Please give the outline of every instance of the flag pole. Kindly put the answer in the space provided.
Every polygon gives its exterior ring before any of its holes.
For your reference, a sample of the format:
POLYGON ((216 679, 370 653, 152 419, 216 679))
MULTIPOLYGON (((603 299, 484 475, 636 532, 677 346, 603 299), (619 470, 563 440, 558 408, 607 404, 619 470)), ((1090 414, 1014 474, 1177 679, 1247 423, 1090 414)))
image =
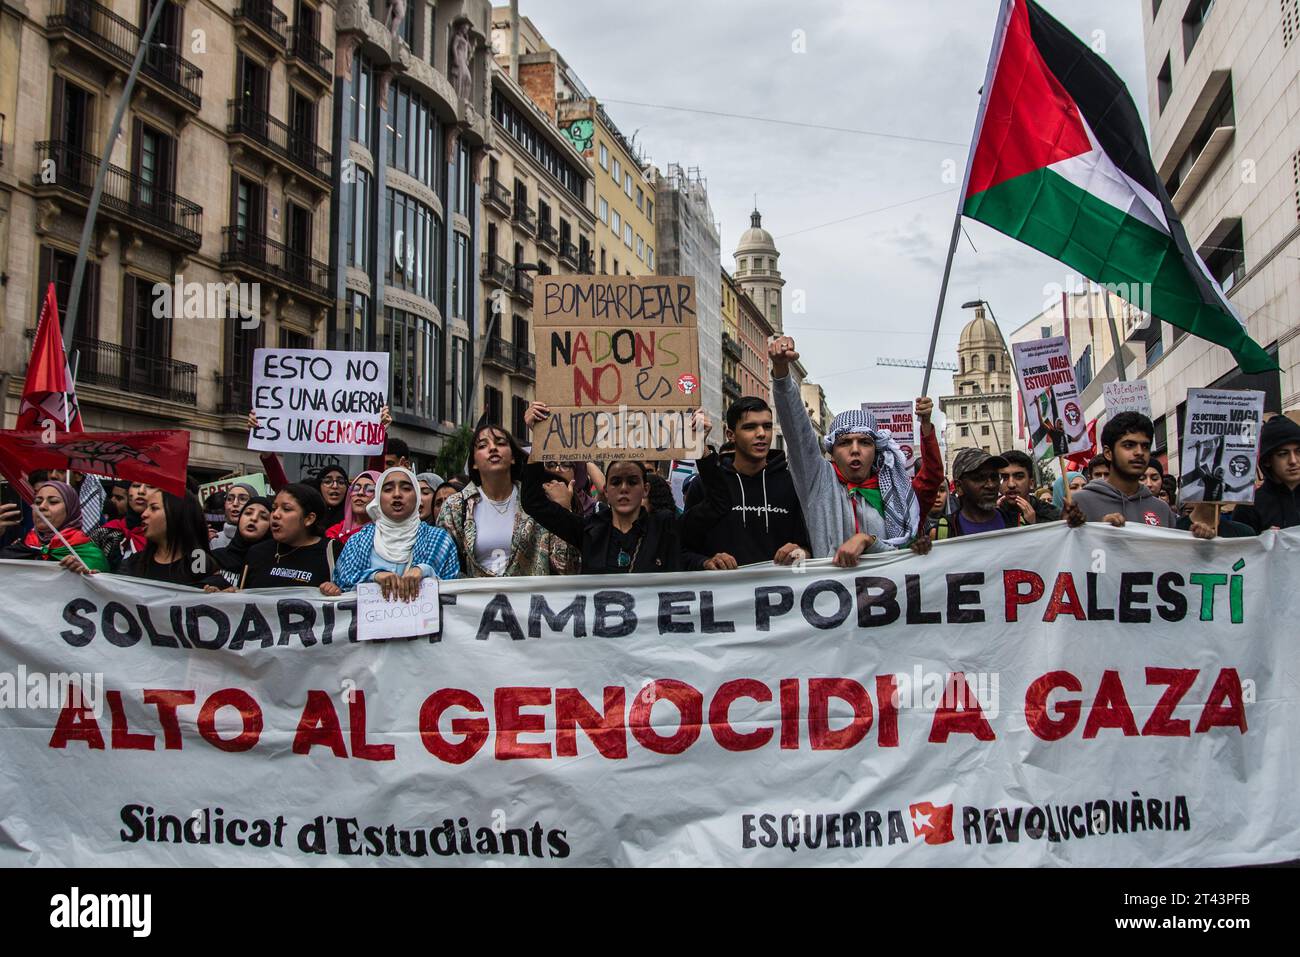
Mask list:
POLYGON ((1099 289, 1103 295, 1107 320, 1114 354, 1117 373, 1117 381, 1122 382, 1127 381, 1122 346, 1113 314, 1109 289, 1098 283, 1099 289))
POLYGON ((36 507, 32 509, 33 514, 41 519, 68 550, 70 554, 76 557, 77 559, 88 572, 92 570, 61 533, 36 507))
MULTIPOLYGON (((112 151, 118 138, 125 113, 131 101, 134 88, 145 54, 151 44, 156 26, 167 3, 159 0, 154 5, 140 38, 131 68, 124 83, 114 117, 106 137, 104 154, 100 159, 81 234, 63 327, 65 355, 73 357, 73 338, 91 238, 101 200, 112 151)), ((75 382, 78 362, 72 358, 72 374, 75 382)))
POLYGON ((960 191, 935 314, 923 382, 922 395, 928 395, 933 363, 952 264, 960 235, 962 211, 974 156, 983 123, 997 64, 1000 54, 1010 13, 1012 0, 1002 0, 996 21, 984 83, 980 90, 980 101, 960 191))

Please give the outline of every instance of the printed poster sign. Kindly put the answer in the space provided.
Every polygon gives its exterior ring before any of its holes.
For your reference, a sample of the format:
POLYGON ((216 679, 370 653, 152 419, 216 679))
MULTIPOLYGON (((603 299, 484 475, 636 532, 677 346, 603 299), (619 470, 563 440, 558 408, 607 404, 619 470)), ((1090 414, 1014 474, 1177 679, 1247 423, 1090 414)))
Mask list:
POLYGON ((252 404, 258 419, 258 427, 250 431, 248 448, 261 451, 355 454, 364 455, 382 453, 387 434, 380 424, 381 409, 387 404, 389 353, 286 349, 256 349, 254 358, 252 404))
POLYGON ((702 402, 694 277, 546 276, 537 277, 533 317, 537 351, 537 398, 549 406, 552 414, 533 428, 533 457, 546 461, 695 458, 702 453, 703 437, 696 434, 692 417, 702 402))
POLYGON ((1024 411, 1030 435, 1030 442, 1037 458, 1065 457, 1077 453, 1087 453, 1091 448, 1067 340, 1062 336, 1012 343, 1024 411))
POLYGON ((1180 503, 1219 502, 1253 502, 1260 430, 1263 420, 1264 395, 1262 391, 1191 389, 1187 393, 1186 415, 1180 453, 1180 503))
POLYGON ((919 457, 919 449, 914 418, 914 402, 872 402, 862 403, 861 409, 874 415, 880 428, 889 430, 906 457, 906 467, 912 468, 919 457))

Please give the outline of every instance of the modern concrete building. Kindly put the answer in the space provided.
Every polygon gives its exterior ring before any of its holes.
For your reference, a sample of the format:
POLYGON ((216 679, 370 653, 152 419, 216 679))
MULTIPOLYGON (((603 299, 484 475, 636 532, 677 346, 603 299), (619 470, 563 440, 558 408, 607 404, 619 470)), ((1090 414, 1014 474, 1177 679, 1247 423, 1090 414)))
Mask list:
POLYGON ((945 417, 945 474, 951 475, 952 458, 961 448, 974 447, 995 454, 1014 448, 1015 409, 1012 397, 1016 389, 1010 358, 999 331, 981 305, 976 307, 974 317, 960 332, 958 348, 958 371, 953 376, 953 393, 939 397, 939 408, 945 417))
MULTIPOLYGON (((1300 403, 1300 158, 1300 9, 1294 1, 1219 4, 1206 0, 1142 0, 1152 154, 1191 241, 1258 343, 1276 355, 1283 374, 1243 375, 1227 351, 1158 321, 1130 330, 1125 349, 1128 378, 1146 378, 1151 392, 1158 453, 1176 459, 1188 387, 1262 389, 1267 412, 1295 409, 1300 403)), ((1097 377, 1102 382, 1114 377, 1113 365, 1097 377)))
MULTIPOLYGON (((332 199, 337 171, 331 145, 335 4, 329 0, 249 0, 239 6, 166 3, 116 141, 108 145, 108 168, 73 337, 79 358, 77 389, 87 430, 186 429, 191 435, 190 470, 202 478, 257 462, 246 446, 247 371, 254 345, 322 346, 335 299, 329 266, 332 199)), ((62 310, 67 306, 78 242, 111 123, 152 5, 128 0, 32 0, 0 6, 0 236, 0 300, 0 396, 6 424, 16 413, 43 291, 53 281, 62 310)))
POLYGON ((406 440, 420 463, 427 462, 454 428, 472 423, 476 415, 475 343, 489 318, 478 278, 478 231, 487 188, 479 182, 490 133, 490 58, 487 45, 491 9, 487 0, 410 0, 403 19, 387 29, 387 0, 343 0, 339 3, 335 127, 337 214, 331 224, 334 309, 328 331, 329 348, 386 351, 390 357, 390 405, 394 420, 393 434, 406 440))
POLYGON ((724 413, 722 395, 722 335, 720 237, 709 202, 706 183, 697 168, 687 168, 671 163, 666 174, 657 174, 655 187, 657 254, 657 270, 660 275, 696 277, 697 323, 700 358, 702 406, 715 423, 721 422, 724 413))

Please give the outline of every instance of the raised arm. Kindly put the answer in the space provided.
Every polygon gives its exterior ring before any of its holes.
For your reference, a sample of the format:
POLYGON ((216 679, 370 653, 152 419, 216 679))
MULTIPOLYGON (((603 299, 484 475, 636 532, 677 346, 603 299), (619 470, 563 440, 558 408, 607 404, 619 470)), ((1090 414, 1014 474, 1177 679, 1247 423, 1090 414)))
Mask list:
POLYGON ((520 499, 523 510, 543 527, 576 548, 581 548, 584 525, 583 518, 570 510, 552 501, 544 489, 546 470, 544 463, 530 462, 523 470, 520 499))
POLYGON ((791 337, 776 337, 768 346, 772 367, 774 403, 786 442, 786 449, 790 470, 797 489, 806 494, 810 492, 824 480, 821 474, 827 467, 820 442, 813 428, 797 386, 789 373, 790 364, 799 358, 791 337))

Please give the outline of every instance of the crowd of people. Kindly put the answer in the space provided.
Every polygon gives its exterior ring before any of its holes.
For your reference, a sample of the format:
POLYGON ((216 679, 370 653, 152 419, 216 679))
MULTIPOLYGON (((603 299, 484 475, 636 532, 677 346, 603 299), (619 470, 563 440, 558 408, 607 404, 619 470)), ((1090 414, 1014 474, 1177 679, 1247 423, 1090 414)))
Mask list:
MULTIPOLYGON (((769 345, 775 410, 759 397, 743 397, 727 410, 722 446, 699 458, 680 505, 655 463, 631 460, 553 464, 529 461, 530 449, 499 424, 484 422, 475 429, 463 473, 448 478, 412 469, 408 446, 396 437, 354 477, 331 465, 306 481, 290 482, 275 454, 262 455, 271 495, 241 481, 202 504, 193 488, 183 496, 144 484, 55 471, 31 474, 31 508, 0 504, 0 558, 53 562, 77 574, 116 573, 210 591, 297 587, 337 596, 373 581, 389 599, 412 600, 428 578, 723 571, 763 561, 785 566, 811 556, 851 568, 865 555, 904 547, 925 555, 936 540, 1045 523, 1132 522, 1186 531, 1199 538, 1249 535, 1300 525, 1300 424, 1276 415, 1261 429, 1258 485, 1252 505, 1179 504, 1177 482, 1152 454, 1153 423, 1135 411, 1115 415, 1100 432, 1101 450, 1082 471, 1060 476, 1052 486, 1034 486, 1035 464, 1027 453, 960 449, 946 477, 927 397, 915 400, 920 429, 920 461, 910 467, 896 439, 865 410, 836 415, 824 439, 816 434, 788 368, 799 357, 791 337, 778 337, 769 345), (786 440, 786 452, 772 448, 778 420, 786 440)), ((545 404, 533 403, 525 419, 530 427, 551 415, 545 404)), ((700 412, 695 422, 707 436, 713 424, 700 412)))

